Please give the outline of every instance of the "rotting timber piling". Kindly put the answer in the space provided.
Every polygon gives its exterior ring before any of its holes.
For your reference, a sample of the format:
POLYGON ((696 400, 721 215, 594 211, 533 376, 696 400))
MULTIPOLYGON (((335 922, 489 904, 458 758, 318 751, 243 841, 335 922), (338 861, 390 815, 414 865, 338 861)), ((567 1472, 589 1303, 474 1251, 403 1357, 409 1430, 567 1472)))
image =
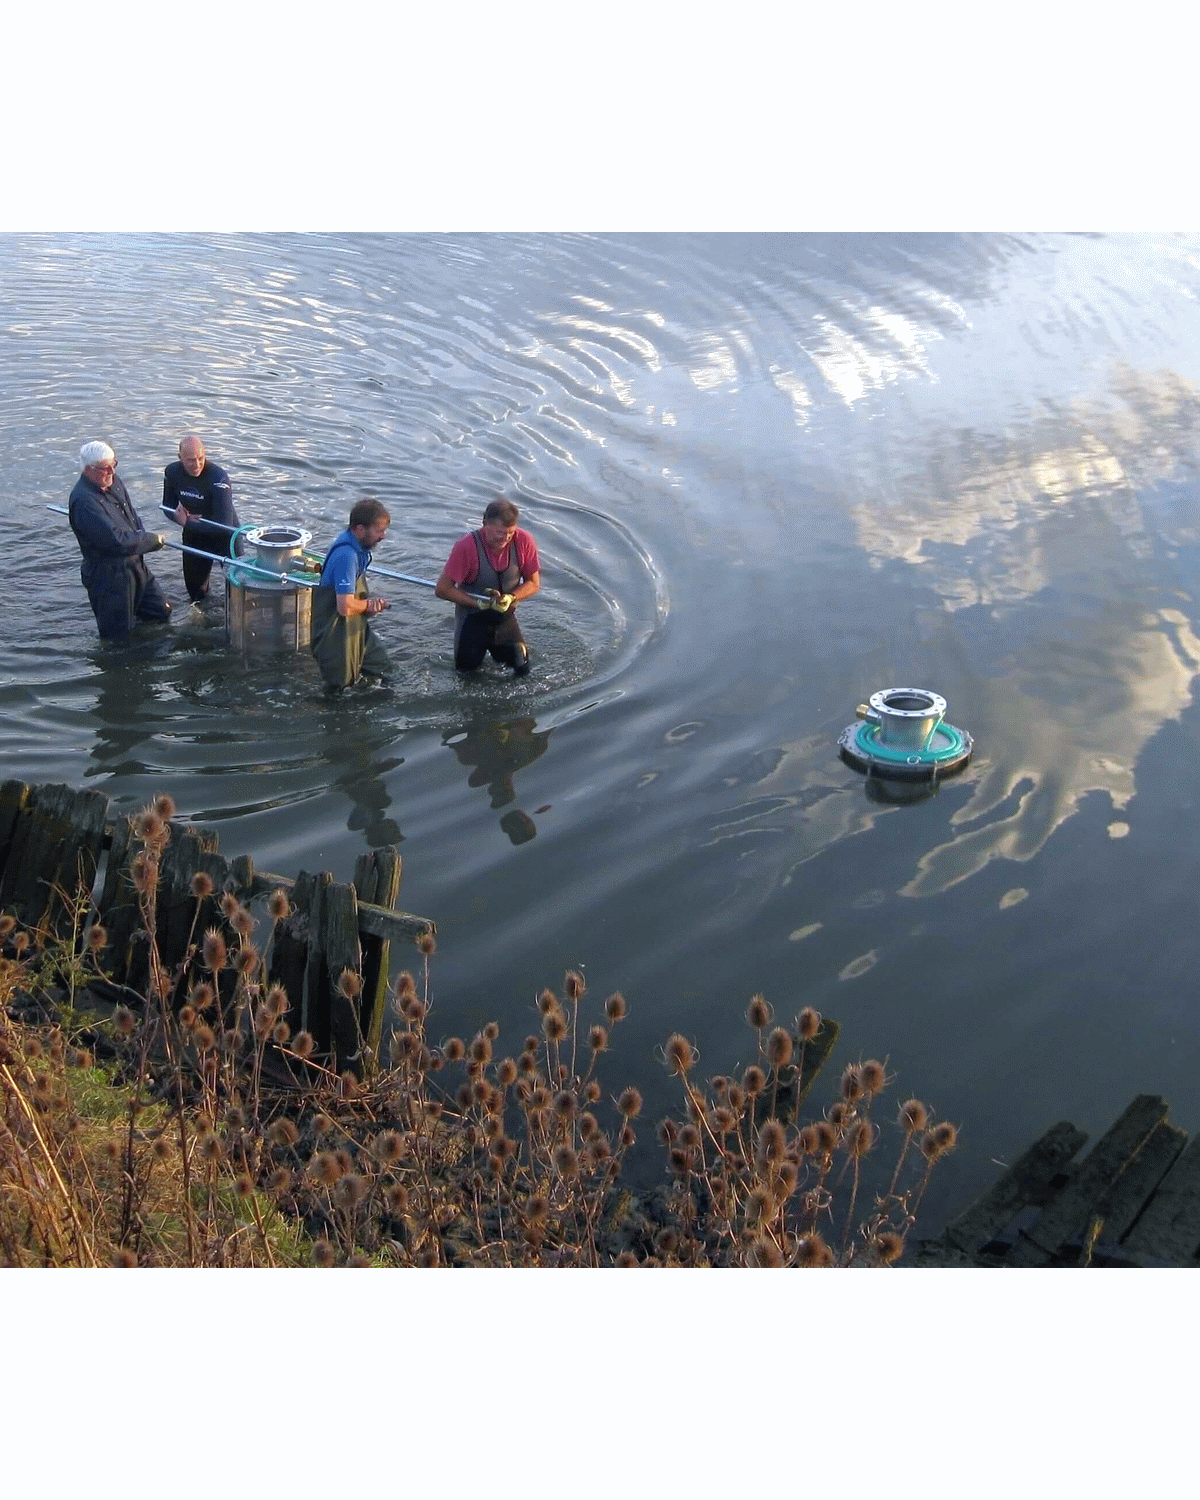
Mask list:
MULTIPOLYGON (((252 857, 219 854, 217 833, 173 819, 159 868, 155 935, 163 970, 174 977, 174 1000, 180 1004, 203 966, 198 943, 211 927, 234 940, 219 901, 228 893, 245 905, 282 888, 291 908, 286 918, 272 919, 266 979, 286 990, 290 1008, 282 1017, 294 1031, 307 1030, 315 1039, 317 1056, 339 1068, 357 1067, 364 1044, 378 1058, 386 1005, 392 940, 414 941, 420 934, 436 932, 432 920, 396 910, 403 864, 393 845, 359 855, 352 882, 337 882, 329 872, 288 877, 255 870, 252 857), (361 979, 358 995, 345 997, 339 981, 348 969, 361 979), (212 893, 197 899, 191 885, 196 874, 208 876, 212 893)), ((100 923, 107 938, 96 958, 108 982, 100 992, 146 994, 151 957, 131 865, 138 851, 131 815, 112 813, 107 798, 98 791, 9 780, 0 785, 0 911, 10 912, 26 928, 57 940, 70 936, 79 893, 92 894, 88 925, 100 923)))

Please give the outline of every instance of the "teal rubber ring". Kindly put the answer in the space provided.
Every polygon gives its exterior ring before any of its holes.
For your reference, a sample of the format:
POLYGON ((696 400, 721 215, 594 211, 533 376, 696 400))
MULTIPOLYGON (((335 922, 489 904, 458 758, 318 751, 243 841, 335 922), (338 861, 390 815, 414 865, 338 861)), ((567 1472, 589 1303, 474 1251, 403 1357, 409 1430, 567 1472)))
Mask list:
POLYGON ((882 762, 908 766, 925 765, 934 766, 961 756, 966 749, 966 741, 962 732, 943 721, 934 732, 946 736, 950 741, 945 747, 935 750, 915 751, 888 746, 878 743, 878 727, 869 723, 860 724, 854 737, 856 749, 864 756, 882 762))

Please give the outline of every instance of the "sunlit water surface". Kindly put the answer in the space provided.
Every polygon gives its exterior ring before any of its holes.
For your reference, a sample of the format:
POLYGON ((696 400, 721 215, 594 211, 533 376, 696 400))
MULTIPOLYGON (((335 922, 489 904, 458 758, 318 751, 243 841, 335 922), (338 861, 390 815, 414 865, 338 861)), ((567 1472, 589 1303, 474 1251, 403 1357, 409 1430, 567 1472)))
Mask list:
POLYGON ((0 515, 6 574, 0 632, 0 776, 100 788, 123 810, 160 791, 263 869, 350 872, 363 849, 397 842, 405 861, 401 904, 438 922, 435 1030, 464 1033, 494 1017, 514 1050, 535 1026, 535 994, 579 966, 598 1001, 619 987, 631 1011, 615 1036, 605 1082, 642 1086, 652 1120, 678 1099, 657 1049, 673 1029, 694 1038, 710 1075, 754 1059, 746 1002, 761 991, 783 1021, 809 1003, 843 1024, 838 1063, 873 1054, 963 1135, 924 1204, 926 1230, 960 1208, 1045 1127, 1064 1117, 1099 1135, 1137 1091, 1164 1092, 1183 1128, 1200 1128, 1191 893, 1196 885, 1197 626, 1200 240, 1184 237, 728 236, 12 237, 0 238, 0 424, 7 479, 0 515), (393 606, 379 624, 397 663, 393 687, 325 701, 311 659, 241 660, 217 626, 189 623, 177 553, 152 558, 178 618, 118 650, 97 643, 63 506, 86 438, 106 437, 147 525, 156 521, 162 469, 189 428, 232 473, 243 520, 298 521, 327 544, 360 496, 382 498, 394 518, 378 562, 429 580, 493 494, 514 494, 542 552, 543 592, 521 611, 537 672, 520 684, 493 670, 460 682, 450 667, 450 611, 418 585, 382 584, 393 606), (910 684, 935 689, 977 744, 971 767, 922 801, 892 800, 836 758, 837 737, 871 691, 910 684))

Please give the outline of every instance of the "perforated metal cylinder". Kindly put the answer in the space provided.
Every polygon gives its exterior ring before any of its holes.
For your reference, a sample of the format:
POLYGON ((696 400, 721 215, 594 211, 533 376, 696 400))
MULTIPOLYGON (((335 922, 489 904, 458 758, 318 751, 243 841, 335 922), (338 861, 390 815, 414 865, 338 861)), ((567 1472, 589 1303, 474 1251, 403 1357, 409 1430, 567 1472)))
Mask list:
POLYGON ((269 654, 308 650, 311 644, 311 590, 306 587, 285 583, 255 582, 234 567, 226 569, 226 617, 230 646, 248 655, 269 654))

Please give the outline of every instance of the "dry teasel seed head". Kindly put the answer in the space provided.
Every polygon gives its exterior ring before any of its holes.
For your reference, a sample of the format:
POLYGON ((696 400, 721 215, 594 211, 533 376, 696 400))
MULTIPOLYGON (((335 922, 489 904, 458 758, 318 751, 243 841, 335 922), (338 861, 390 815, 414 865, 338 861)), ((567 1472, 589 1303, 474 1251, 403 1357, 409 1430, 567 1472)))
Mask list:
POLYGON ((743 1076, 742 1085, 748 1097, 753 1098, 759 1095, 764 1091, 767 1081, 765 1071, 755 1063, 745 1069, 743 1076))
POLYGON ((136 1268, 138 1263, 136 1254, 127 1247, 116 1247, 112 1253, 110 1264, 111 1268, 136 1268))
POLYGON ((120 1034, 126 1036, 130 1035, 136 1027, 136 1021, 132 1011, 123 1005, 118 1005, 115 1009, 113 1015, 113 1024, 116 1031, 120 1034))
POLYGON ((341 972, 338 981, 338 990, 342 997, 348 1000, 353 1000, 361 993, 362 985, 361 977, 355 970, 346 969, 341 972))
POLYGON ((550 989, 542 989, 537 998, 537 1007, 540 1013, 544 1016, 560 1009, 560 1003, 558 997, 550 989))
POLYGON ((768 1235, 760 1235, 753 1240, 746 1253, 747 1264, 754 1268, 780 1268, 786 1264, 783 1254, 775 1240, 768 1235))
POLYGON ((957 1128, 949 1122, 941 1122, 933 1127, 932 1134, 939 1148, 940 1154, 945 1154, 954 1149, 957 1142, 957 1128))
POLYGON ((924 1103, 915 1098, 906 1101, 901 1105, 899 1113, 899 1122, 907 1134, 913 1134, 924 1129, 928 1122, 928 1110, 924 1103))
POLYGON ((292 1120, 284 1118, 273 1122, 267 1132, 267 1139, 270 1144, 276 1146, 290 1147, 296 1144, 299 1138, 299 1129, 292 1120))
POLYGON ((259 952, 253 944, 246 943, 237 950, 234 960, 234 966, 239 975, 245 978, 250 976, 258 969, 261 959, 259 952))
POLYGON ((333 1199, 340 1207, 348 1209, 355 1207, 365 1196, 368 1189, 368 1184, 365 1178, 352 1172, 343 1176, 336 1184, 333 1194, 333 1199))
POLYGON ((97 953, 105 947, 108 941, 106 928, 100 922, 95 922, 89 929, 87 935, 87 947, 93 953, 97 953))
POLYGON ((380 1161, 389 1164, 396 1164, 404 1157, 404 1145, 402 1136, 396 1130, 387 1130, 376 1136, 373 1143, 373 1150, 380 1161))
POLYGON ((402 1215, 408 1208, 409 1196, 407 1187, 403 1184, 393 1183, 386 1188, 384 1196, 389 1212, 395 1215, 402 1215))
POLYGON ((812 1007, 804 1007, 797 1018, 797 1032, 802 1042, 807 1042, 813 1039, 821 1028, 821 1014, 812 1007))
POLYGON ((197 1156, 203 1161, 213 1163, 221 1160, 224 1154, 224 1149, 220 1139, 212 1130, 206 1130, 196 1138, 195 1148, 197 1156))
POLYGON ((839 1137, 837 1128, 830 1122, 826 1120, 815 1122, 814 1128, 816 1138, 816 1145, 815 1154, 829 1155, 835 1148, 839 1137))
POLYGON ((593 1052, 601 1052, 607 1049, 608 1033, 602 1025, 596 1024, 589 1029, 589 1044, 593 1052))
POLYGON ((6 939, 15 927, 16 923, 15 917, 9 913, 4 913, 0 918, 0 939, 6 939))
POLYGON ((255 1185, 253 1177, 249 1173, 243 1172, 235 1175, 233 1186, 234 1193, 240 1199, 245 1199, 253 1194, 255 1185))
POLYGON ((205 966, 212 973, 218 973, 225 968, 227 960, 227 951, 224 938, 218 929, 210 928, 206 931, 202 944, 202 955, 205 966))
POLYGON ((775 1027, 769 1034, 766 1045, 766 1055, 771 1066, 777 1070, 786 1066, 793 1060, 793 1041, 789 1032, 784 1027, 775 1027))
POLYGON ((860 1076, 867 1096, 873 1097, 883 1089, 887 1081, 886 1071, 884 1065, 876 1059, 870 1059, 860 1064, 860 1076))
POLYGON ((552 1042, 562 1041, 568 1033, 568 1024, 565 1017, 559 1009, 545 1015, 543 1022, 543 1031, 547 1041, 552 1042))
POLYGON ((414 941, 419 952, 426 957, 433 955, 437 948, 436 940, 432 931, 427 929, 417 935, 414 941))
POLYGON ((336 1260, 336 1252, 332 1243, 324 1238, 319 1238, 313 1242, 311 1254, 314 1266, 322 1268, 332 1267, 336 1260))
POLYGON ((214 883, 209 874, 203 871, 196 871, 192 876, 190 882, 191 895, 198 900, 202 900, 212 894, 214 889, 214 883))
POLYGON ((848 1064, 844 1070, 840 1081, 839 1090, 842 1100, 849 1104, 853 1104, 863 1097, 865 1090, 860 1069, 856 1064, 848 1064))
POLYGON ((500 1026, 494 1021, 488 1021, 482 1029, 482 1034, 490 1041, 494 1042, 498 1039, 500 1032, 500 1026))
POLYGON ((267 1190, 274 1195, 279 1195, 290 1191, 293 1185, 294 1179, 292 1169, 285 1167, 278 1167, 271 1172, 266 1181, 267 1190))
POLYGON ((579 1175, 579 1161, 577 1153, 570 1145, 562 1144, 555 1149, 553 1156, 554 1166, 561 1176, 567 1179, 572 1179, 579 1175))
POLYGON ((621 992, 614 992, 605 1002, 605 1012, 610 1022, 615 1024, 625 1017, 627 1010, 625 998, 621 992))
POLYGON ((472 1062, 485 1066, 492 1059, 493 1051, 491 1040, 480 1033, 471 1042, 469 1053, 472 1062))
POLYGON ((751 999, 747 1008, 747 1020, 751 1027, 757 1030, 761 1030, 767 1026, 771 1019, 771 1010, 762 994, 755 994, 751 999))
POLYGON ((586 984, 583 974, 576 970, 568 970, 564 976, 563 986, 566 997, 572 1001, 577 1001, 586 992, 586 984))
POLYGON ((783 1159, 787 1146, 786 1129, 779 1120, 772 1118, 765 1121, 760 1129, 757 1152, 760 1163, 774 1163, 783 1159))
POLYGON ((276 1022, 271 1032, 271 1039, 277 1045, 282 1047, 287 1044, 291 1037, 291 1026, 285 1021, 281 1020, 276 1022))
POLYGON ((794 1261, 797 1266, 803 1268, 812 1268, 831 1267, 834 1263, 833 1253, 820 1234, 815 1232, 801 1237, 796 1243, 794 1261))
POLYGON ((874 1143, 874 1131, 869 1121, 865 1120, 857 1120, 851 1127, 846 1138, 846 1148, 850 1156, 855 1159, 861 1159, 870 1151, 874 1143))
POLYGON ((590 1079, 582 1086, 581 1097, 583 1102, 590 1105, 598 1104, 601 1099, 603 1092, 599 1082, 595 1079, 590 1079))
POLYGON ((197 1012, 203 1012, 215 1004, 216 994, 213 986, 208 981, 203 981, 192 986, 188 993, 188 1002, 194 1007, 197 1012))
POLYGON ((217 1041, 216 1032, 206 1023, 201 1022, 192 1030, 192 1039, 199 1052, 205 1053, 215 1048, 217 1041))
POLYGON ((506 1088, 512 1086, 518 1078, 518 1064, 512 1057, 506 1057, 497 1064, 496 1071, 496 1076, 499 1083, 506 1088))
POLYGON ((219 905, 223 915, 227 920, 231 919, 240 908, 240 903, 233 891, 225 890, 219 898, 219 905))
POLYGON ((461 1061, 465 1055, 466 1051, 464 1042, 459 1037, 451 1037, 443 1044, 442 1051, 447 1062, 454 1063, 461 1061))
POLYGON ((664 1056, 668 1071, 677 1076, 685 1076, 695 1064, 695 1053, 691 1043, 679 1033, 674 1033, 669 1037, 665 1047, 664 1056))
POLYGON ((246 938, 253 934, 256 924, 253 914, 245 906, 239 905, 230 919, 230 924, 239 937, 246 938))
POLYGON ((871 1247, 880 1263, 884 1265, 891 1265, 900 1259, 904 1249, 904 1238, 895 1231, 886 1230, 879 1233, 871 1242, 871 1247))
POLYGON ((643 1105, 643 1097, 637 1087, 629 1086, 622 1091, 616 1101, 618 1110, 625 1119, 634 1119, 640 1115, 643 1105))
POLYGON ((176 816, 176 805, 172 797, 165 793, 159 793, 152 800, 150 805, 153 811, 163 820, 168 822, 176 816))
POLYGON ((315 1040, 308 1031, 300 1031, 293 1040, 291 1048, 292 1052, 302 1060, 310 1057, 315 1050, 315 1040))
POLYGON ((270 916, 277 922, 286 920, 291 915, 291 905, 286 891, 282 888, 277 888, 272 891, 267 903, 270 916))

